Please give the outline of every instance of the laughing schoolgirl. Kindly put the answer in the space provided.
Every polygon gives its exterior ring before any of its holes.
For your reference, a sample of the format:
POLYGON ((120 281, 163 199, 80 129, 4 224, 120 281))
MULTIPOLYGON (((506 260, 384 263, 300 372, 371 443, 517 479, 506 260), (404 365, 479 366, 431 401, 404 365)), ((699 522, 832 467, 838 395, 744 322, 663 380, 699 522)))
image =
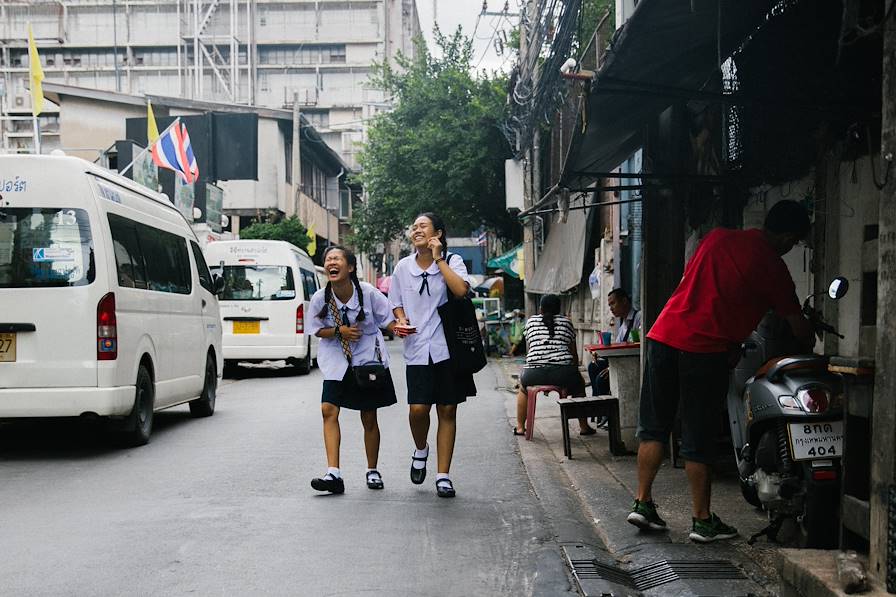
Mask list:
POLYGON ((427 442, 432 405, 436 406, 438 425, 436 437, 437 463, 436 490, 439 497, 455 497, 455 491, 449 472, 455 446, 457 405, 476 393, 472 375, 456 373, 452 367, 438 307, 447 302, 449 292, 456 297, 464 297, 469 290, 468 274, 461 256, 447 253, 447 234, 442 220, 434 213, 424 213, 417 217, 409 231, 415 251, 398 262, 392 276, 389 298, 394 306, 399 325, 395 327, 395 333, 404 339, 404 354, 406 362, 410 427, 415 445, 410 474, 412 483, 420 484, 424 482, 430 447, 427 442))
POLYGON ((377 419, 377 409, 397 403, 394 388, 390 377, 384 388, 374 389, 359 387, 350 367, 380 362, 388 368, 388 355, 380 328, 385 327, 391 330, 395 324, 392 306, 387 298, 372 285, 359 281, 356 272, 356 258, 352 252, 340 246, 331 246, 326 249, 323 256, 325 270, 328 280, 326 287, 317 291, 311 299, 309 332, 321 338, 318 355, 318 362, 324 377, 321 409, 323 420, 323 432, 328 465, 327 474, 310 482, 313 489, 333 493, 344 493, 344 486, 339 461, 341 435, 339 415, 342 408, 360 411, 368 467, 366 475, 367 486, 371 489, 383 489, 382 475, 377 469, 380 435, 377 419))

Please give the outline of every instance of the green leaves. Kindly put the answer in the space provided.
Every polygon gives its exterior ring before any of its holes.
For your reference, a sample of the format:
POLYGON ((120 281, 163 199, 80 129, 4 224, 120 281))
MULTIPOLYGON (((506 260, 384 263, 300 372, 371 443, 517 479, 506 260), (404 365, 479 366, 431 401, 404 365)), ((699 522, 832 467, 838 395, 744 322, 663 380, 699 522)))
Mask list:
POLYGON ((483 224, 505 236, 513 235, 514 223, 504 209, 504 161, 511 154, 499 126, 505 118, 506 100, 506 80, 500 75, 473 77, 470 66, 473 57, 471 41, 458 30, 449 36, 434 32, 442 55, 433 57, 421 39, 415 41, 415 57, 399 56, 397 69, 385 64, 378 65, 374 79, 396 102, 395 110, 375 118, 368 130, 368 140, 360 156, 362 168, 361 178, 370 199, 355 210, 353 221, 354 239, 360 250, 369 251, 376 243, 397 237, 419 212, 432 211, 442 215, 451 234, 466 235, 483 224))
POLYGON ((303 225, 297 216, 293 216, 274 222, 257 222, 241 230, 239 234, 241 239, 279 240, 286 241, 302 249, 306 249, 309 241, 307 234, 307 230, 303 225))

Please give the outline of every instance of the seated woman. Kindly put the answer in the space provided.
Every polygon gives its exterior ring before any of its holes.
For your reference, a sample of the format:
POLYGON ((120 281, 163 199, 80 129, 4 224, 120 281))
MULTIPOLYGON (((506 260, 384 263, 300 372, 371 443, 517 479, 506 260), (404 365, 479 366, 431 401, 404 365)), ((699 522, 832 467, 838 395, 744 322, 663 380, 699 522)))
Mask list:
MULTIPOLYGON (((514 435, 524 435, 528 403, 527 389, 532 386, 551 385, 565 388, 570 396, 581 397, 585 396, 585 384, 579 371, 574 327, 567 317, 560 315, 560 298, 556 295, 546 295, 541 298, 540 314, 530 317, 526 323, 524 333, 527 346, 526 363, 522 370, 517 399, 517 425, 514 429, 514 435)), ((579 418, 580 435, 590 435, 596 432, 589 426, 586 418, 579 418)))

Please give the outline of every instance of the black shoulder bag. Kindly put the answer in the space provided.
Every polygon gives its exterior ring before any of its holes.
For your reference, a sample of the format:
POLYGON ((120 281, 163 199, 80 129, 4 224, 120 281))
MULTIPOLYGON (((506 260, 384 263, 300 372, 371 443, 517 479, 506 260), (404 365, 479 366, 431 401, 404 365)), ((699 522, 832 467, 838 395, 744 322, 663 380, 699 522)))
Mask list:
MULTIPOLYGON (((447 302, 438 308, 453 368, 459 373, 472 374, 477 372, 484 368, 487 362, 474 306, 471 300, 468 296, 457 298, 453 296, 446 282, 447 302)), ((446 257, 446 264, 454 255, 449 253, 446 257)))
MULTIPOLYGON (((352 364, 352 355, 349 341, 339 338, 345 356, 348 361, 350 375, 354 376, 357 386, 362 389, 373 389, 377 390, 385 388, 391 383, 391 375, 388 369, 383 365, 378 336, 376 340, 376 347, 375 352, 377 363, 356 366, 352 364)), ((334 319, 337 329, 343 325, 341 315, 332 296, 328 306, 334 319)))

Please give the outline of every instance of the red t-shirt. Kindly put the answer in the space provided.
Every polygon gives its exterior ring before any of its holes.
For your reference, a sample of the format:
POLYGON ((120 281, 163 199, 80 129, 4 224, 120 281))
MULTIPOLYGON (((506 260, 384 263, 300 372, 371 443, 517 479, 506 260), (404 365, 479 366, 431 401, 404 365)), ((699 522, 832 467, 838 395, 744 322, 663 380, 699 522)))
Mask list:
POLYGON ((770 308, 784 317, 801 313, 801 307, 795 293, 795 286, 785 263, 768 242, 761 230, 736 230, 717 228, 705 236, 686 268, 680 283, 649 332, 647 337, 684 351, 700 353, 723 352, 746 339, 770 308))

